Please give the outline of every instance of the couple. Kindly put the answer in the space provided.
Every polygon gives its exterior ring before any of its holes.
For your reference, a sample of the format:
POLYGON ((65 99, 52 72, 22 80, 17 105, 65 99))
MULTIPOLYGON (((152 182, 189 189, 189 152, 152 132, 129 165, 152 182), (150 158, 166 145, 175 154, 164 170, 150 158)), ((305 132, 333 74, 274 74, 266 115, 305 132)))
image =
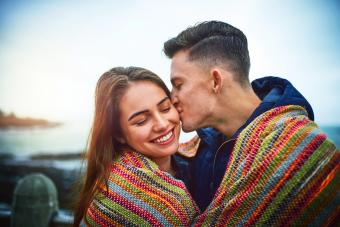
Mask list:
POLYGON ((339 207, 339 152, 334 145, 313 121, 313 111, 306 99, 286 80, 274 77, 268 77, 249 82, 248 76, 250 63, 246 37, 240 30, 224 22, 211 21, 198 24, 185 30, 164 44, 165 54, 172 59, 170 79, 173 87, 171 93, 159 77, 146 69, 136 67, 114 68, 102 75, 97 84, 95 102, 95 115, 87 155, 87 171, 75 216, 76 227, 83 220, 90 226, 146 226, 214 226, 237 225, 243 226, 258 225, 329 225, 336 224, 339 207), (196 131, 199 137, 179 147, 180 126, 185 132, 196 131))

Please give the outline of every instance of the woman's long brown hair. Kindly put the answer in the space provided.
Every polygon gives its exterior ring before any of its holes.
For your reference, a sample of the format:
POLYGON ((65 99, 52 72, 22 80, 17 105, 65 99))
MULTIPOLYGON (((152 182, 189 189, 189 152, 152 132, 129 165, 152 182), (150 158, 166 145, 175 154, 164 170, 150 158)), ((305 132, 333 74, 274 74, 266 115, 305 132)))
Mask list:
POLYGON ((89 138, 86 155, 86 170, 85 177, 82 181, 82 187, 75 210, 74 221, 74 226, 79 226, 86 213, 89 206, 92 201, 97 189, 97 182, 103 182, 107 185, 109 173, 109 168, 115 157, 119 154, 122 144, 115 138, 122 137, 121 130, 119 123, 119 102, 124 93, 132 82, 143 81, 149 81, 161 87, 170 98, 170 92, 162 80, 157 75, 150 71, 139 67, 116 67, 105 73, 101 76, 97 83, 95 94, 95 110, 93 123, 89 138))

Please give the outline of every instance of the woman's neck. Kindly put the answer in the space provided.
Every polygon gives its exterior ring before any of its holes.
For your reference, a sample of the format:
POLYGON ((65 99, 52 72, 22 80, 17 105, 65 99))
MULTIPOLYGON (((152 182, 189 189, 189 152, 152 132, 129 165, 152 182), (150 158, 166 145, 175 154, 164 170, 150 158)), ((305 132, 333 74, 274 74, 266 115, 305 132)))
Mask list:
POLYGON ((167 157, 157 158, 152 158, 152 159, 158 166, 160 170, 167 172, 173 175, 174 175, 174 171, 171 164, 171 156, 165 156, 167 157))

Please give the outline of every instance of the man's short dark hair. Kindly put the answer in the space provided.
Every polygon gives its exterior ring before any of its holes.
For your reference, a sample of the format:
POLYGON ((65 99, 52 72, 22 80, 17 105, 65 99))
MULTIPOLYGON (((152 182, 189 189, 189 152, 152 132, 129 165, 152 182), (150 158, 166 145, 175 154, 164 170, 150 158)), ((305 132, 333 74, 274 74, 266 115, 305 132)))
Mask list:
POLYGON ((212 66, 218 64, 226 66, 228 70, 232 71, 237 75, 234 79, 243 84, 249 84, 249 76, 250 60, 248 48, 247 39, 242 31, 224 22, 216 21, 208 21, 197 24, 183 31, 176 37, 170 39, 164 43, 164 53, 171 59, 178 51, 185 50, 189 50, 189 60, 194 61, 199 61, 202 65, 212 66))

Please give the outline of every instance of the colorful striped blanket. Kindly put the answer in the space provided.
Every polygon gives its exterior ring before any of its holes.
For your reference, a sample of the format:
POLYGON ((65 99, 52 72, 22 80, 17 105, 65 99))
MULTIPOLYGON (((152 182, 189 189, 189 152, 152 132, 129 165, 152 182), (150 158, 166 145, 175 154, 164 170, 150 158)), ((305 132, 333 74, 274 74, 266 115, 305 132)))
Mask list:
POLYGON ((160 170, 154 162, 139 153, 133 152, 126 152, 111 166, 109 179, 107 188, 105 182, 99 182, 99 189, 96 194, 86 213, 86 221, 92 226, 189 226, 199 211, 197 207, 182 181, 176 179, 169 174, 160 170))
POLYGON ((256 225, 263 226, 302 226, 309 225, 313 226, 334 225, 339 217, 340 192, 339 173, 340 154, 336 148, 319 129, 316 124, 307 118, 307 114, 303 108, 298 106, 286 106, 276 108, 266 112, 258 117, 242 131, 237 140, 221 184, 212 202, 208 207, 195 221, 195 226, 252 226, 256 225))

